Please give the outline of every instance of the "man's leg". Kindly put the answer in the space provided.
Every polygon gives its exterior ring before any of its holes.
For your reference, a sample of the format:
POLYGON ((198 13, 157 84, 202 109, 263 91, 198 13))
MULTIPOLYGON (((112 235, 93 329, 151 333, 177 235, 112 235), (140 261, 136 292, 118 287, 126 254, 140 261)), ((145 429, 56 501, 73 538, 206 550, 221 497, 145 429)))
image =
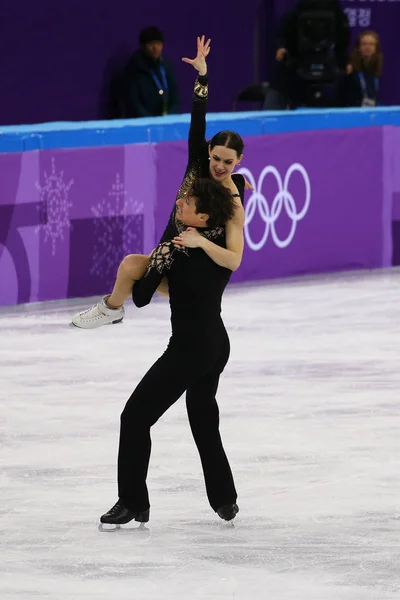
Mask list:
POLYGON ((118 501, 111 509, 100 518, 101 523, 118 525, 127 523, 134 519, 138 521, 145 522, 149 520, 149 509, 150 505, 146 482, 151 450, 150 429, 170 406, 178 400, 188 385, 188 381, 184 374, 180 373, 181 359, 170 345, 163 356, 153 365, 135 389, 128 401, 121 415, 120 434, 118 458, 118 501))
POLYGON ((143 511, 150 507, 146 482, 151 450, 151 442, 150 429, 167 410, 172 405, 177 401, 194 379, 193 370, 187 358, 172 343, 161 358, 150 369, 138 385, 128 401, 121 415, 121 421, 118 463, 118 494, 121 501, 126 507, 133 511, 143 511))
POLYGON ((219 411, 215 396, 219 382, 219 373, 205 376, 197 380, 188 388, 186 396, 187 411, 193 436, 200 455, 205 481, 207 494, 210 505, 217 512, 221 507, 236 504, 237 494, 230 466, 222 444, 219 428, 219 411))

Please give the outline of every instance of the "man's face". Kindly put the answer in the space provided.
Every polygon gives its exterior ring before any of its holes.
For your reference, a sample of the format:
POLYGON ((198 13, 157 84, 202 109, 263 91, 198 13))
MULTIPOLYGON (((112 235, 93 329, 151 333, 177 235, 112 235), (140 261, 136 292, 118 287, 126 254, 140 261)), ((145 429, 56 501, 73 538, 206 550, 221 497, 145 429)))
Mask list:
POLYGON ((161 57, 163 48, 163 42, 159 41, 153 41, 144 45, 145 52, 154 59, 158 59, 161 57))
POLYGON ((176 201, 177 209, 176 213, 179 220, 183 223, 188 226, 195 227, 206 227, 208 219, 208 215, 200 213, 197 213, 196 200, 193 196, 184 196, 184 197, 176 201))

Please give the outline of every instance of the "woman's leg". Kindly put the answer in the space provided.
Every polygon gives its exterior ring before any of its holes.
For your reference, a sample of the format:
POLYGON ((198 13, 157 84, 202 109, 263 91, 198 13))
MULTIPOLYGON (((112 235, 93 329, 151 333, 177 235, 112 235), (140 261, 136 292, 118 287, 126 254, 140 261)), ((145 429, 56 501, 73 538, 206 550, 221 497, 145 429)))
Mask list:
POLYGON ((125 312, 123 305, 126 300, 130 297, 135 280, 139 279, 144 275, 149 261, 149 257, 145 255, 133 254, 125 257, 120 264, 118 269, 116 281, 111 295, 104 296, 99 302, 90 308, 73 316, 72 323, 79 328, 92 329, 108 324, 118 323, 122 322, 125 312))
POLYGON ((109 308, 120 308, 131 295, 134 282, 142 277, 146 271, 148 264, 150 258, 146 255, 132 254, 125 257, 120 264, 117 272, 117 276, 112 293, 106 299, 106 303, 109 308))

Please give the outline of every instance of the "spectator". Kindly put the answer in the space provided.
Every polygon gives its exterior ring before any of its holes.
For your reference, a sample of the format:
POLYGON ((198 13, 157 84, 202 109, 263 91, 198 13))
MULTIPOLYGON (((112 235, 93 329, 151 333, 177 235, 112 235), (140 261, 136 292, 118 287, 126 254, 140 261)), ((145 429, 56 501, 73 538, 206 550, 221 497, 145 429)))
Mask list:
POLYGON ((373 107, 379 104, 379 93, 380 81, 383 64, 383 55, 381 51, 379 35, 373 31, 364 31, 357 39, 354 50, 351 56, 351 63, 347 70, 348 74, 345 84, 344 99, 342 103, 346 106, 362 107, 373 107))
POLYGON ((125 76, 126 114, 128 118, 149 117, 178 113, 179 109, 178 89, 174 69, 172 63, 162 57, 164 41, 163 33, 156 27, 149 27, 140 31, 139 40, 140 47, 131 57, 126 68, 125 76))

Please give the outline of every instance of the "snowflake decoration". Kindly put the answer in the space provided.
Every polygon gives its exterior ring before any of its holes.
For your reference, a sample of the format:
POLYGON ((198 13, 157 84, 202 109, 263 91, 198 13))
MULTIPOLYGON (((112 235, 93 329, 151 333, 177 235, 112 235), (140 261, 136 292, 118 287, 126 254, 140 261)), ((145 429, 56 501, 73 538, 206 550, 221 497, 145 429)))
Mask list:
POLYGON ((70 229, 71 225, 69 217, 69 209, 72 205, 69 201, 68 197, 70 189, 74 182, 73 178, 66 184, 63 178, 64 174, 63 170, 57 175, 55 163, 55 159, 53 156, 52 161, 52 166, 50 176, 45 170, 44 175, 45 186, 41 186, 39 182, 36 182, 36 187, 40 194, 41 204, 41 217, 42 225, 36 230, 37 232, 42 228, 45 233, 45 242, 50 239, 52 243, 52 255, 55 255, 57 239, 64 240, 64 229, 70 229))
POLYGON ((103 283, 109 286, 113 284, 119 264, 124 256, 142 247, 143 217, 143 203, 135 201, 131 198, 128 199, 124 183, 117 172, 115 182, 108 193, 107 198, 103 199, 96 205, 91 207, 95 218, 94 222, 95 232, 95 243, 91 273, 102 278, 103 283))

